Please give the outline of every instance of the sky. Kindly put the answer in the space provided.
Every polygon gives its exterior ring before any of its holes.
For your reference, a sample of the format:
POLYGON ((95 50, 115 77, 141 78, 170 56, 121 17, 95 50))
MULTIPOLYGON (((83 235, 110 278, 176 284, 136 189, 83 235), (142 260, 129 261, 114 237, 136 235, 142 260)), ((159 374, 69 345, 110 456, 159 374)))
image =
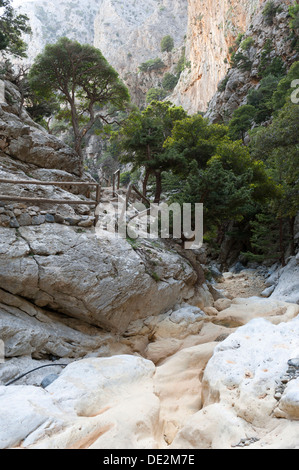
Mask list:
MULTIPOLYGON (((11 5, 12 3, 13 8, 14 7, 20 6, 23 2, 24 4, 24 0, 12 0, 11 5)), ((32 2, 36 0, 25 0, 26 2, 30 1, 32 2)))

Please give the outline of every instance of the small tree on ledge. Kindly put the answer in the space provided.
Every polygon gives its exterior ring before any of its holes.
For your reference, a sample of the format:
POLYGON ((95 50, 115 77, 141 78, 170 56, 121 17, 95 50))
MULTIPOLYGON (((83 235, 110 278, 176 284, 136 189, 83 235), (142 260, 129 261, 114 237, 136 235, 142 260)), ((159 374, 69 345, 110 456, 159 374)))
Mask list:
POLYGON ((170 52, 173 50, 174 46, 174 42, 173 38, 169 35, 168 35, 164 37, 163 38, 161 42, 161 51, 164 52, 170 52))

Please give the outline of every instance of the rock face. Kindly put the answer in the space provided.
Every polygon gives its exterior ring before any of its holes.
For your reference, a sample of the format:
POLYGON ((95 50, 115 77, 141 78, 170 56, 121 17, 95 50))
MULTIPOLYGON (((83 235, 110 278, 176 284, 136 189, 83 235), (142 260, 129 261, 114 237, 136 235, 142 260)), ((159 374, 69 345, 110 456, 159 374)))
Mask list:
POLYGON ((298 443, 298 439, 294 439, 298 424, 297 418, 298 404, 298 389, 292 394, 296 387, 296 382, 290 383, 285 392, 280 402, 274 397, 278 381, 287 371, 289 358, 298 357, 299 349, 298 336, 294 333, 298 327, 298 318, 288 323, 282 323, 276 326, 262 319, 253 320, 245 326, 239 329, 226 340, 215 348, 214 353, 205 370, 202 385, 203 409, 194 415, 177 436, 173 443, 173 448, 194 448, 194 444, 201 448, 227 448, 237 446, 251 445, 252 448, 274 448, 273 437, 277 448, 291 448, 298 443), (291 421, 280 422, 276 417, 283 417, 282 409, 291 421), (216 424, 217 414, 221 422, 216 424))
POLYGON ((187 0, 151 0, 135 2, 134 0, 103 0, 95 21, 95 34, 94 45, 100 49, 110 62, 122 76, 129 72, 135 72, 141 63, 161 55, 161 49, 160 44, 163 37, 169 35, 174 38, 175 47, 182 46, 187 26, 187 0))
POLYGON ((221 2, 214 0, 191 0, 189 4, 188 17, 188 28, 186 46, 186 62, 190 61, 190 68, 184 71, 172 96, 176 104, 180 104, 191 114, 201 111, 206 111, 207 105, 217 90, 217 86, 228 70, 229 49, 240 32, 245 32, 250 25, 252 13, 259 7, 261 2, 257 0, 249 0, 233 1, 225 0, 221 2))
POLYGON ((273 299, 280 299, 284 301, 295 303, 299 304, 299 274, 298 253, 297 255, 297 260, 295 256, 291 258, 287 266, 278 269, 272 276, 271 286, 273 290, 273 292, 270 298, 273 299))
POLYGON ((63 369, 55 369, 55 374, 44 373, 43 382, 46 388, 20 384, 0 387, 0 411, 2 426, 0 432, 0 448, 52 449, 214 449, 250 446, 254 448, 298 448, 298 416, 299 344, 298 340, 299 306, 261 299, 236 299, 232 301, 241 319, 244 302, 247 306, 247 314, 240 328, 232 327, 230 308, 221 312, 221 316, 227 315, 221 327, 217 317, 210 319, 197 309, 184 307, 160 318, 156 323, 156 331, 161 337, 172 328, 172 338, 189 334, 197 323, 202 323, 200 332, 188 337, 189 343, 155 366, 152 361, 135 355, 116 354, 111 357, 90 357, 72 362, 63 369), (256 318, 259 310, 262 318, 256 318))
POLYGON ((0 150, 8 156, 26 163, 32 164, 38 167, 61 170, 80 176, 82 175, 82 165, 78 156, 73 150, 54 136, 48 134, 44 128, 33 122, 25 111, 19 109, 20 98, 20 94, 16 88, 8 81, 4 81, 6 101, 9 101, 11 104, 2 103, 0 110, 0 150))
MULTIPOLYGON (((20 227, 17 234, 12 228, 1 228, 2 251, 0 286, 12 293, 30 300, 37 306, 50 309, 82 320, 93 325, 124 332, 132 319, 151 314, 155 315, 168 310, 178 301, 188 297, 188 286, 192 287, 196 279, 194 272, 185 261, 174 254, 161 252, 161 281, 157 283, 147 272, 144 262, 125 240, 113 240, 105 242, 96 238, 94 234, 80 233, 70 227, 52 224, 50 231, 47 224, 36 227, 20 227)), ((151 252, 151 257, 155 257, 155 249, 148 247, 151 252)))
MULTIPOLYGON (((288 9, 291 2, 288 0, 273 3, 280 8, 273 20, 273 24, 269 24, 262 12, 265 6, 265 2, 260 3, 260 6, 252 17, 248 16, 246 21, 241 29, 244 34, 242 41, 250 39, 252 43, 248 50, 244 51, 241 44, 236 52, 245 55, 250 66, 244 69, 241 62, 230 68, 227 74, 222 73, 222 77, 218 75, 219 79, 224 78, 219 84, 218 91, 216 83, 214 90, 216 93, 209 96, 209 105, 207 109, 206 116, 212 122, 225 122, 230 118, 232 114, 239 106, 247 103, 247 94, 250 89, 258 87, 261 77, 259 74, 259 67, 270 41, 271 51, 271 58, 279 57, 285 62, 286 70, 296 60, 298 60, 298 55, 292 48, 290 35, 288 9)), ((227 57, 229 63, 230 57, 230 53, 227 57)), ((254 1, 250 3, 254 7, 254 1)))
POLYGON ((60 1, 56 0, 50 0, 46 2, 42 0, 38 0, 33 2, 25 1, 21 3, 19 7, 20 13, 26 14, 29 18, 30 24, 32 31, 32 37, 26 37, 25 39, 28 45, 27 58, 28 63, 32 63, 36 56, 42 51, 46 44, 50 43, 54 43, 61 37, 65 36, 83 43, 93 44, 94 34, 94 19, 101 4, 101 0, 72 0, 72 2, 65 0, 60 1))

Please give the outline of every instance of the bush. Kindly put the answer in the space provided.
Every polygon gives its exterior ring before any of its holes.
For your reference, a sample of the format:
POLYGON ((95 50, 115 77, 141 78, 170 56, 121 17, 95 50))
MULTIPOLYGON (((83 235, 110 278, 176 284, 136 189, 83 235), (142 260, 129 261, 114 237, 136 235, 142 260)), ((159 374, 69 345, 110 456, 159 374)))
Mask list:
POLYGON ((139 70, 142 72, 148 72, 153 70, 157 70, 165 68, 165 64, 163 62, 160 58, 154 58, 156 59, 151 59, 148 61, 143 63, 139 66, 139 70))
POLYGON ((127 172, 121 173, 120 178, 120 185, 122 186, 126 186, 130 183, 131 179, 131 175, 130 171, 125 171, 127 172))
POLYGON ((271 25, 273 24, 273 21, 276 15, 279 8, 280 7, 276 6, 274 1, 271 0, 267 2, 263 11, 264 12, 262 12, 266 22, 266 24, 271 25))
POLYGON ((150 103, 153 101, 159 101, 163 100, 166 96, 166 91, 161 88, 150 88, 147 93, 146 98, 146 103, 150 103))
POLYGON ((166 73, 163 78, 162 85, 163 89, 167 91, 171 91, 174 89, 178 82, 179 77, 174 75, 170 73, 166 73))
POLYGON ((173 38, 169 35, 168 35, 164 37, 161 42, 161 51, 164 52, 170 52, 173 50, 174 46, 174 42, 173 38))
POLYGON ((227 75, 218 85, 218 91, 221 92, 225 91, 226 87, 227 84, 229 80, 229 76, 227 75))
POLYGON ((251 37, 249 37, 245 39, 241 44, 241 48, 246 51, 247 51, 252 47, 254 43, 254 39, 251 37))
POLYGON ((292 19, 290 23, 290 28, 295 31, 298 31, 299 29, 299 2, 298 4, 296 0, 294 4, 295 5, 290 6, 289 9, 289 13, 292 19))

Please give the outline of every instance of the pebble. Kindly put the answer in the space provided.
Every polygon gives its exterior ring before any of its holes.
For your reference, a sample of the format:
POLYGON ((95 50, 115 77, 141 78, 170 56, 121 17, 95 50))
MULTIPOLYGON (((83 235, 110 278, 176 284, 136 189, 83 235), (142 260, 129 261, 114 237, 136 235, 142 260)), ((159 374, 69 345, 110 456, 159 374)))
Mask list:
POLYGON ((46 388, 47 387, 56 380, 59 376, 56 374, 49 374, 42 380, 41 385, 42 388, 46 388))
POLYGON ((45 216, 43 215, 40 215, 32 217, 32 225, 40 225, 44 223, 45 223, 45 216))
POLYGON ((32 221, 31 216, 27 213, 23 212, 18 218, 18 222, 20 226, 26 226, 31 225, 32 221))
POLYGON ((19 228, 20 226, 16 218, 14 217, 15 218, 11 218, 10 221, 10 227, 13 228, 19 228))
POLYGON ((291 359, 288 361, 288 365, 292 367, 298 368, 299 370, 299 358, 294 358, 296 359, 291 359))
POLYGON ((281 398, 288 383, 292 380, 299 378, 299 358, 293 358, 288 361, 288 368, 285 374, 281 377, 280 381, 281 383, 280 384, 275 390, 274 398, 279 401, 281 398))
POLYGON ((55 221, 55 219, 53 215, 48 213, 45 216, 45 221, 48 223, 54 223, 55 221))

